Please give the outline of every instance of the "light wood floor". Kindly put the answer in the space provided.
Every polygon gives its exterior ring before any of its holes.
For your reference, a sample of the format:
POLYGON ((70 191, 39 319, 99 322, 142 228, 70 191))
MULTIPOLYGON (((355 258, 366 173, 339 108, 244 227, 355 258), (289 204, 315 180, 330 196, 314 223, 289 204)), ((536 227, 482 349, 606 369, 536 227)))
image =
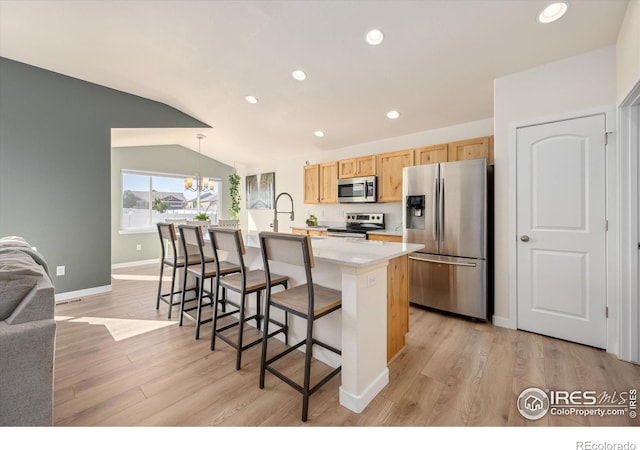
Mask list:
MULTIPOLYGON (((301 395, 268 373, 265 390, 258 389, 259 345, 244 352, 242 370, 235 371, 235 351, 219 340, 215 352, 209 351, 210 325, 204 328, 200 340, 194 340, 194 324, 187 320, 182 328, 177 325, 178 307, 174 311, 174 323, 166 324, 167 305, 163 303, 157 312, 155 308, 158 266, 152 265, 114 271, 113 292, 57 305, 58 327, 56 346, 54 394, 54 425, 64 426, 300 426, 301 395), (147 325, 168 325, 145 331, 147 325)), ((640 387, 640 367, 620 360, 604 351, 524 332, 509 330, 412 307, 406 348, 390 364, 390 383, 360 415, 341 407, 338 401, 339 376, 311 397, 308 426, 582 426, 638 425, 639 421, 623 417, 546 416, 536 422, 523 419, 516 408, 516 398, 527 387, 570 390, 585 389, 614 392, 640 387)), ((303 360, 296 353, 286 364, 295 372, 303 360)))

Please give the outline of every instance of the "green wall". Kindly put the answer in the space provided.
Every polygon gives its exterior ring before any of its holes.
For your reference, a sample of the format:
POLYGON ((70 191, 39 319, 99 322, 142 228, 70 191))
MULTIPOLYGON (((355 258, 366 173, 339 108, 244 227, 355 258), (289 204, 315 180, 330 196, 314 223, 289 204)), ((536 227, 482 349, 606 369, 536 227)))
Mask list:
POLYGON ((42 253, 53 270, 60 265, 66 266, 66 276, 54 277, 56 294, 111 285, 111 203, 110 138, 111 128, 203 128, 207 125, 167 105, 0 57, 0 236, 21 235, 42 253))
POLYGON ((161 146, 127 147, 113 147, 111 154, 111 244, 112 253, 111 260, 113 264, 155 259, 160 257, 160 244, 157 232, 147 233, 121 234, 119 230, 120 222, 121 198, 122 187, 121 169, 173 174, 192 174, 197 166, 203 174, 222 180, 222 189, 220 195, 220 219, 231 218, 228 209, 230 205, 228 176, 233 172, 233 167, 204 156, 199 157, 198 153, 177 145, 161 146), (141 251, 136 250, 137 243, 141 245, 141 251))

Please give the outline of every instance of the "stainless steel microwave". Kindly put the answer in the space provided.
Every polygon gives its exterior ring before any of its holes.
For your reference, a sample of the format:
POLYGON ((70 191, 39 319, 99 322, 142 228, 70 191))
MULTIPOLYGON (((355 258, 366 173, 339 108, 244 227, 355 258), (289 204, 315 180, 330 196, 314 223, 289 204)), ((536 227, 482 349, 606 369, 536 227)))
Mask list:
POLYGON ((338 203, 372 203, 377 201, 377 180, 375 176, 366 176, 368 177, 363 177, 343 179, 338 179, 338 203))

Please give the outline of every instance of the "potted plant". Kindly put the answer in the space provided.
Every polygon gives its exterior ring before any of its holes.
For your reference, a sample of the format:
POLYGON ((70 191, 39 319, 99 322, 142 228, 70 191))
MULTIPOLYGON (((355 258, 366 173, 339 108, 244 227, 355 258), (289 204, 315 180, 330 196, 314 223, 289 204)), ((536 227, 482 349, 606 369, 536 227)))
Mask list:
POLYGON ((312 214, 306 220, 306 221, 307 226, 317 226, 318 224, 318 220, 316 216, 312 214))
POLYGON ((210 217, 205 213, 197 213, 191 221, 187 221, 188 224, 201 226, 203 229, 209 227, 211 223, 210 221, 210 217))
POLYGON ((240 182, 241 176, 235 173, 229 175, 230 189, 231 205, 230 210, 232 219, 239 219, 240 205, 240 197, 239 192, 240 182))

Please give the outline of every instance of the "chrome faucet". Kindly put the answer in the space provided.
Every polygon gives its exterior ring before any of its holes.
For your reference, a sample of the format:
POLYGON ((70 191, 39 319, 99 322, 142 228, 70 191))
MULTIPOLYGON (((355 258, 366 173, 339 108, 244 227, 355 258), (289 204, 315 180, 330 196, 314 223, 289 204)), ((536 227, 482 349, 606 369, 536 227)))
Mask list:
POLYGON ((278 195, 275 200, 274 209, 274 217, 272 226, 274 232, 278 232, 278 220, 277 218, 278 214, 286 213, 290 213, 290 220, 293 221, 294 219, 294 210, 293 199, 289 193, 283 192, 278 195), (291 204, 291 211, 278 211, 277 205, 278 203, 278 199, 284 195, 290 198, 291 204))

